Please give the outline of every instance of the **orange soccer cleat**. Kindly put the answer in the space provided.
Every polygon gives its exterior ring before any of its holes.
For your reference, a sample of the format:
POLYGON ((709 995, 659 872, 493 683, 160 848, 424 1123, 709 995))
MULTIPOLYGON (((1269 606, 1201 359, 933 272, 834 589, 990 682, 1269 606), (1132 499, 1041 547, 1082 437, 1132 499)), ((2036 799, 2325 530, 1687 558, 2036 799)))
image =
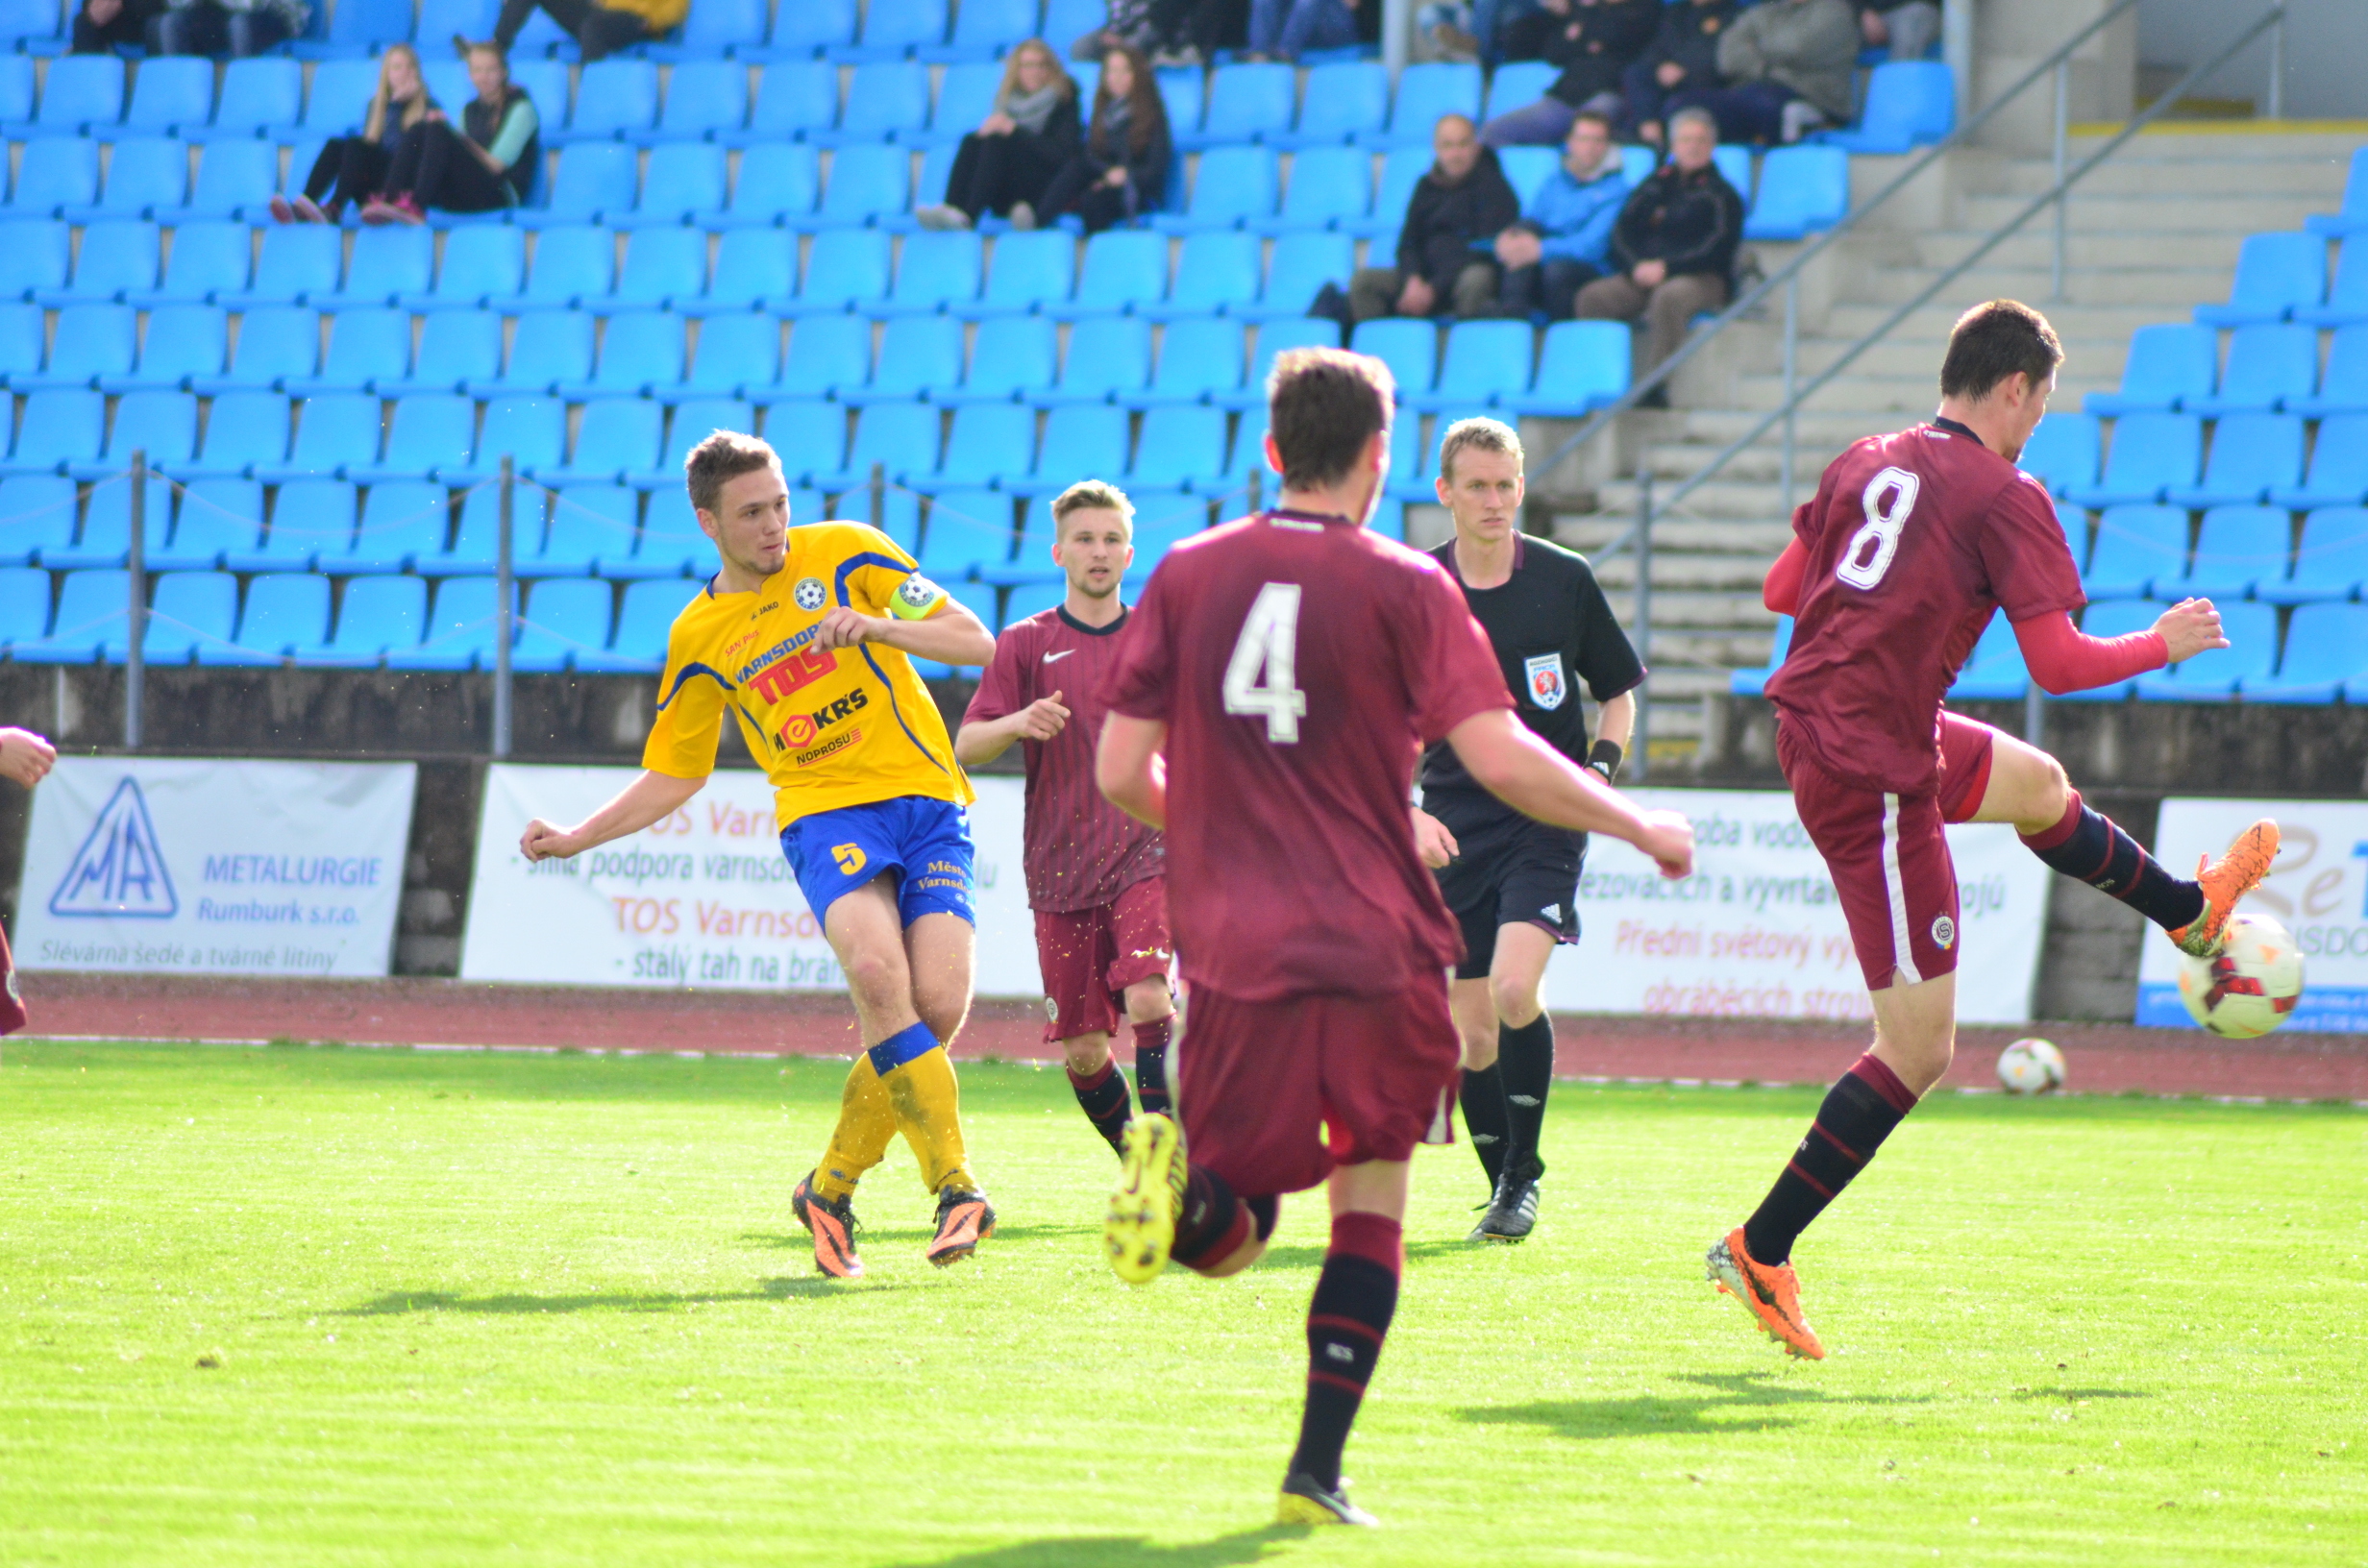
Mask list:
POLYGON ((2241 898, 2254 890, 2268 873, 2280 850, 2281 831, 2274 821, 2263 819, 2240 832, 2218 861, 2201 859, 2197 878, 2207 902, 2203 914, 2187 925, 2168 932, 2173 943, 2190 956, 2207 959, 2217 956, 2225 944, 2227 925, 2241 898))
POLYGON ((833 1278, 850 1279, 861 1278, 864 1270, 856 1250, 854 1233, 858 1225, 848 1197, 826 1201, 813 1191, 811 1171, 793 1188, 792 1212, 813 1237, 817 1271, 833 1278))
POLYGON ((926 1262, 943 1268, 974 1255, 980 1240, 993 1237, 996 1224, 995 1211, 979 1191, 950 1187, 940 1191, 933 1238, 925 1250, 926 1262))
POLYGON ((1811 1360, 1822 1360, 1826 1354, 1813 1330, 1807 1323, 1800 1308, 1797 1276, 1790 1264, 1767 1265, 1752 1259, 1745 1244, 1743 1228, 1739 1226, 1708 1251, 1708 1277, 1721 1291, 1738 1297, 1753 1313, 1764 1331, 1783 1345, 1788 1354, 1811 1360))

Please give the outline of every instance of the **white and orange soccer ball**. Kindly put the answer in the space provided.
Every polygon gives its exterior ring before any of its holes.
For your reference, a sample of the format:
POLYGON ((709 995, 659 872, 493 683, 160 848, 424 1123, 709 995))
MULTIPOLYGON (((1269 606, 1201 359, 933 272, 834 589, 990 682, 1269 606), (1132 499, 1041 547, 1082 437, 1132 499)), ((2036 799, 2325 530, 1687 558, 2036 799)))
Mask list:
POLYGON ((1996 1069, 2001 1087, 2012 1094, 2047 1093, 2060 1089, 2065 1085, 2067 1072, 2065 1060, 2060 1048, 2044 1039, 2027 1038, 2012 1042, 2002 1051, 1996 1069))
POLYGON ((2304 966, 2295 941, 2280 922, 2264 915, 2246 911, 2231 918, 2224 952, 2211 960, 2183 956, 2178 983, 2183 1003, 2204 1028, 2226 1038, 2255 1038, 2277 1030, 2291 1015, 2304 989, 2304 966))

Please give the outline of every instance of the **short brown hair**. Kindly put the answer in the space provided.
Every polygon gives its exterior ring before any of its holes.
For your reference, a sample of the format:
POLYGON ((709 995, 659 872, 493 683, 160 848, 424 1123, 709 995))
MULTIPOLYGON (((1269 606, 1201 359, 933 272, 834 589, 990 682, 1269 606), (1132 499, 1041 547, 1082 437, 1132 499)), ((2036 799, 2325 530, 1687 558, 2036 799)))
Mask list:
POLYGON ((722 492, 728 481, 746 474, 777 466, 777 455, 770 445, 754 435, 718 429, 697 444, 688 454, 684 463, 686 487, 695 509, 713 515, 719 511, 722 492))
MULTIPOLYGON (((1572 123, 1574 129, 1577 124, 1591 122, 1603 129, 1607 134, 1611 134, 1615 128, 1614 118, 1610 114, 1598 110, 1587 109, 1579 110, 1574 116, 1572 123)), ((1569 135, 1566 131, 1565 140, 1569 135)))
POLYGON ((1525 450, 1516 430, 1504 422, 1483 416, 1464 419, 1448 427, 1443 437, 1439 456, 1439 472, 1453 484, 1453 461, 1457 454, 1468 448, 1509 455, 1518 464, 1525 459, 1525 450))
POLYGON ((1283 464, 1283 483, 1293 489, 1319 489, 1346 478, 1373 436, 1390 430, 1395 385, 1388 366, 1378 358, 1337 349, 1302 348, 1278 354, 1268 380, 1270 434, 1283 464))
POLYGON ((1075 510, 1099 509, 1118 512, 1130 534, 1134 509, 1130 500, 1116 486, 1098 479, 1086 479, 1073 483, 1059 493, 1051 502, 1050 508, 1057 529, 1075 510))
POLYGON ((2024 376, 2035 386, 2053 374, 2065 356, 2057 333, 2042 314, 2017 301, 1999 299, 1977 306, 1961 317, 1954 327, 1940 374, 1940 389, 1943 397, 1984 398, 2011 377, 2024 376))

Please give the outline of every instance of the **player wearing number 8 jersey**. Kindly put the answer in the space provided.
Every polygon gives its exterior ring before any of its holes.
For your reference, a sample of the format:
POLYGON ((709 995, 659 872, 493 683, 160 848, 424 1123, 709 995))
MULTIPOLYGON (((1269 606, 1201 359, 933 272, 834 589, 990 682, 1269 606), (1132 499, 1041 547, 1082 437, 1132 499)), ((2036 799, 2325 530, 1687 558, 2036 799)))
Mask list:
POLYGON ((1711 1248, 1709 1273, 1793 1354, 1821 1359, 1824 1350, 1801 1314, 1789 1248, 1951 1063, 1959 893, 1943 827, 1950 821, 2011 822, 2043 863, 2129 902, 2190 953, 2215 953, 2236 901, 2265 875, 2278 847, 2276 823, 2257 822, 2192 882, 2172 877, 2122 830, 2084 804, 2053 757, 1987 726, 1941 710, 1941 699, 1995 610, 2005 610, 2034 678, 2052 694, 2107 685, 2227 644, 2210 602, 2192 599, 2166 610, 2153 629, 2108 641, 2083 636, 2069 618, 2084 601, 2072 554, 2046 490, 2012 465, 2045 410, 2063 351, 2044 317, 2011 301, 1978 306, 1956 325, 1941 374, 1942 407, 1932 423, 1857 443, 1827 469, 1815 497, 1794 514, 1795 538, 1767 576, 1767 607, 1797 616, 1790 651, 1766 689, 1778 716, 1777 751, 1804 825, 1827 861, 1873 1001, 1875 1044, 1838 1082, 1758 1212, 1711 1248))
POLYGON ((1444 1140, 1460 1051, 1443 973, 1460 949, 1457 929, 1418 852, 1408 800, 1419 747, 1443 739, 1478 784, 1543 821, 1622 837, 1681 876, 1691 865, 1691 829, 1673 813, 1643 814, 1519 723, 1488 639, 1442 567, 1362 527, 1387 473, 1393 386, 1380 361, 1330 349, 1281 354, 1270 380, 1269 462, 1283 475, 1279 506, 1176 546, 1148 581, 1110 683, 1097 774, 1109 799, 1168 834, 1170 914, 1188 1001, 1174 1057, 1183 1139, 1169 1117, 1147 1113, 1129 1125, 1105 1236, 1121 1277, 1145 1284, 1172 1258, 1207 1276, 1233 1275, 1255 1260, 1275 1229, 1279 1195, 1328 1182, 1332 1237, 1308 1316, 1309 1375, 1302 1426, 1280 1501, 1284 1523, 1370 1523, 1341 1496, 1340 1457, 1397 1300, 1410 1155, 1418 1140, 1444 1140))

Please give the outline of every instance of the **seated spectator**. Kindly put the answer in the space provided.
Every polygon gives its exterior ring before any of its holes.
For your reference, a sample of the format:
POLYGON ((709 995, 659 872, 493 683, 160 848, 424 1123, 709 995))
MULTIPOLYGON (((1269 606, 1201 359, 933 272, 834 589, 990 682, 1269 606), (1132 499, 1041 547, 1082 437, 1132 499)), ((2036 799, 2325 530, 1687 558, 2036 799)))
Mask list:
POLYGON ((1853 111, 1853 81, 1861 35, 1846 0, 1765 0, 1741 15, 1719 38, 1717 67, 1729 86, 1682 89, 1670 96, 1670 109, 1699 107, 1714 114, 1725 141, 1790 144, 1820 123, 1847 123, 1853 111))
MULTIPOLYGON (((1731 296, 1731 277, 1745 214, 1743 199, 1718 171, 1714 159, 1718 127, 1707 110, 1688 108, 1671 116, 1672 159, 1629 196, 1613 230, 1612 256, 1620 271, 1588 284, 1577 294, 1573 314, 1582 319, 1645 320, 1647 334, 1640 379, 1678 350, 1695 314, 1724 307, 1731 296)), ((1661 388, 1644 400, 1655 407, 1666 404, 1661 388)))
POLYGON ((1629 192, 1620 162, 1612 153, 1610 118, 1602 112, 1581 110, 1570 128, 1562 163, 1526 205, 1521 218, 1496 236, 1494 255, 1503 271, 1496 313, 1509 317, 1568 318, 1578 290, 1604 275, 1609 262, 1612 233, 1629 192))
POLYGON ((1106 53, 1085 143, 1049 182, 1037 211, 1024 224, 1022 211, 1012 213, 1016 228, 1073 212, 1080 216, 1089 234, 1113 227, 1160 206, 1173 152, 1163 102, 1147 58, 1133 47, 1119 47, 1106 53))
POLYGON ((1517 23, 1541 11, 1542 0, 1437 0, 1417 10, 1416 27, 1443 58, 1453 61, 1480 61, 1491 68, 1511 57, 1500 45, 1507 32, 1517 23))
POLYGON ((924 228, 939 230, 969 228, 984 213, 1025 218, 1024 228, 1034 226, 1035 206, 1058 172, 1079 150, 1081 135, 1074 83, 1047 43, 1031 38, 1012 50, 991 113, 961 142, 948 182, 946 202, 918 208, 914 216, 924 228))
POLYGON ((82 54, 110 52, 119 46, 147 44, 150 26, 157 17, 158 7, 154 0, 85 0, 73 13, 70 52, 82 54))
POLYGON ((1203 66, 1220 49, 1242 47, 1246 41, 1248 0, 1159 0, 1154 10, 1155 38, 1151 56, 1155 66, 1203 66))
POLYGON ((305 0, 165 0, 166 8, 158 19, 155 42, 160 53, 170 55, 230 55, 240 59, 260 54, 302 33, 310 13, 305 0))
POLYGON ((276 221, 336 222, 349 203, 367 203, 385 187, 396 151, 405 134, 420 126, 436 107, 426 88, 417 55, 409 44, 392 43, 382 54, 380 78, 360 134, 333 138, 322 146, 301 193, 292 201, 275 194, 269 208, 276 221))
POLYGON ((1356 9, 1361 0, 1250 0, 1247 60, 1295 61, 1307 50, 1347 47, 1358 41, 1356 9))
POLYGON ((462 127, 456 131, 441 110, 431 108, 421 122, 404 134, 392 159, 384 195, 363 208, 364 223, 422 223, 429 208, 468 213, 517 206, 529 189, 539 152, 539 118, 530 96, 509 80, 505 50, 487 41, 468 47, 468 72, 479 96, 464 108, 462 127))
POLYGON ((1519 144, 1553 145, 1566 138, 1579 110, 1591 109, 1610 116, 1621 107, 1621 76, 1653 38, 1661 19, 1661 0, 1542 0, 1545 9, 1515 25, 1514 36, 1542 33, 1539 57, 1564 69, 1541 100, 1496 116, 1482 127, 1481 140, 1492 149, 1519 144))
POLYGON ((1663 144, 1666 99, 1673 93, 1718 85, 1717 50, 1720 38, 1740 13, 1739 0, 1679 0, 1664 9, 1655 37, 1642 56, 1622 74, 1624 116, 1617 129, 1626 135, 1657 147, 1663 144))
POLYGON ((538 5, 578 43, 583 61, 590 62, 632 44, 654 40, 680 25, 689 11, 690 0, 503 0, 493 37, 504 57, 538 5))
POLYGON ((1391 315, 1427 317, 1447 309, 1460 318, 1493 315, 1498 288, 1497 265, 1492 251, 1496 238, 1519 217, 1519 204, 1492 150, 1482 146, 1471 119, 1459 113, 1440 117, 1434 128, 1435 165, 1415 185, 1401 228, 1394 266, 1361 268, 1354 275, 1344 303, 1331 284, 1319 296, 1313 311, 1357 322, 1391 315))
POLYGON ((1887 48, 1892 61, 1922 60, 1941 32, 1941 12, 1934 0, 1859 0, 1862 33, 1868 47, 1887 48))

